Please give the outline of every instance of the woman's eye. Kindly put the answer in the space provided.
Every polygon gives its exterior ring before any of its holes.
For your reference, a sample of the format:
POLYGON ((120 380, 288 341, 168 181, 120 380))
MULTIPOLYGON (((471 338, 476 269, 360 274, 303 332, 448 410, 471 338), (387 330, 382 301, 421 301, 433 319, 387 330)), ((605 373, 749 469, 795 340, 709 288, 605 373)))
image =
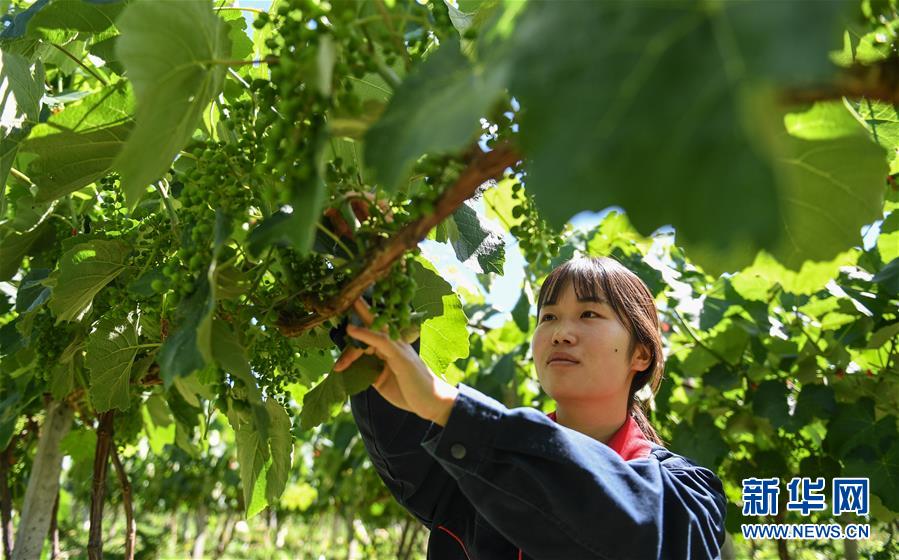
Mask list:
POLYGON ((549 314, 544 314, 541 319, 541 323, 542 322, 548 319, 546 318, 553 317, 553 315, 549 314))
POLYGON ((586 314, 592 314, 598 317, 600 317, 600 315, 594 311, 588 310, 589 311, 584 311, 582 314, 582 316, 586 314))

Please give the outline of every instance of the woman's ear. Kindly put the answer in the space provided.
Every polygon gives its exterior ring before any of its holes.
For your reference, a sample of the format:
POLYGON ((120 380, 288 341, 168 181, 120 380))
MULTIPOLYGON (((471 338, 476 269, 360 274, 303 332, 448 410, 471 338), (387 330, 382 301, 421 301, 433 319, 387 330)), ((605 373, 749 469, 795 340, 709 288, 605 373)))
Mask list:
POLYGON ((638 343, 635 348, 633 357, 631 361, 631 369, 640 372, 644 371, 649 368, 652 362, 652 355, 647 346, 642 343, 638 343))

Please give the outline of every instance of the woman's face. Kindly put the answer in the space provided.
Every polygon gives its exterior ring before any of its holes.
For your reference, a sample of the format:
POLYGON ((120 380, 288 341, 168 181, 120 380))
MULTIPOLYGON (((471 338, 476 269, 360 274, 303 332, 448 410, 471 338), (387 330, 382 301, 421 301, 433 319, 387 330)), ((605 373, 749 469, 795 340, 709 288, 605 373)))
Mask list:
POLYGON ((545 392, 556 401, 577 400, 605 400, 619 397, 626 400, 633 374, 650 366, 649 353, 639 344, 632 360, 627 357, 630 333, 619 321, 602 293, 598 294, 603 301, 578 301, 572 283, 568 282, 559 295, 555 304, 545 305, 540 309, 537 326, 532 339, 532 350, 539 381, 545 392), (569 354, 575 361, 549 361, 554 351, 569 354))

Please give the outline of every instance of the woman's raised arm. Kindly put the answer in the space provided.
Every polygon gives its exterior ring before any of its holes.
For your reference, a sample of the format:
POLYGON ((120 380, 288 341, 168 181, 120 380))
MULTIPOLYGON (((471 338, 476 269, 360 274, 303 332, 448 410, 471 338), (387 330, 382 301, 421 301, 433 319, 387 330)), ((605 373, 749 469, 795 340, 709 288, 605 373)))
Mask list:
POLYGON ((615 451, 600 441, 556 423, 535 408, 510 408, 460 382, 460 391, 445 428, 432 425, 421 444, 456 480, 463 494, 487 521, 531 558, 626 559, 674 558, 681 559, 718 559, 724 538, 725 499, 720 481, 711 471, 655 445, 648 458, 625 461, 615 451))

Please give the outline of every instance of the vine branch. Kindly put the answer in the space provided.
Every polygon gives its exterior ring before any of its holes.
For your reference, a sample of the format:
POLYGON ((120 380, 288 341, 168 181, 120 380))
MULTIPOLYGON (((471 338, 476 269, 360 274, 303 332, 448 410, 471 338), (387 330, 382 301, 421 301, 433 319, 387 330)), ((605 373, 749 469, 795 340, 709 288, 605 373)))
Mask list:
POLYGON ((13 542, 13 533, 14 529, 12 521, 12 498, 9 486, 9 476, 10 470, 14 463, 14 449, 15 441, 14 439, 0 455, 0 520, 2 520, 3 557, 7 559, 12 558, 13 542))
POLYGON ((97 441, 94 460, 92 481, 89 537, 87 551, 90 560, 102 560, 102 519, 109 453, 112 440, 114 424, 114 410, 100 414, 97 431, 97 441))
POLYGON ((711 355, 718 359, 721 363, 725 364, 728 368, 732 368, 734 366, 720 354, 709 347, 700 340, 693 332, 687 323, 676 309, 671 308, 671 311, 685 331, 694 341, 696 345, 702 348, 711 355))
POLYGON ((56 48, 90 74, 102 84, 107 87, 108 81, 97 72, 85 64, 79 59, 71 53, 61 46, 54 43, 52 46, 56 48))
POLYGON ((892 58, 872 65, 857 65, 847 68, 834 84, 787 90, 782 95, 782 100, 788 104, 812 103, 817 101, 838 100, 845 97, 851 99, 864 98, 869 100, 873 99, 895 104, 899 103, 899 58, 892 58))
POLYGON ((394 236, 371 251, 360 272, 333 298, 315 306, 312 314, 299 317, 283 311, 276 324, 284 336, 295 337, 347 311, 371 284, 387 275, 393 263, 427 236, 428 232, 449 216, 466 200, 472 197, 483 183, 501 176, 505 169, 512 166, 521 159, 518 153, 506 144, 483 154, 476 146, 469 151, 469 164, 454 184, 442 193, 435 204, 434 211, 408 224, 394 236))
POLYGON ((114 444, 109 451, 122 491, 123 507, 125 512, 126 522, 125 560, 134 560, 136 529, 136 525, 134 521, 132 498, 132 487, 114 444))

